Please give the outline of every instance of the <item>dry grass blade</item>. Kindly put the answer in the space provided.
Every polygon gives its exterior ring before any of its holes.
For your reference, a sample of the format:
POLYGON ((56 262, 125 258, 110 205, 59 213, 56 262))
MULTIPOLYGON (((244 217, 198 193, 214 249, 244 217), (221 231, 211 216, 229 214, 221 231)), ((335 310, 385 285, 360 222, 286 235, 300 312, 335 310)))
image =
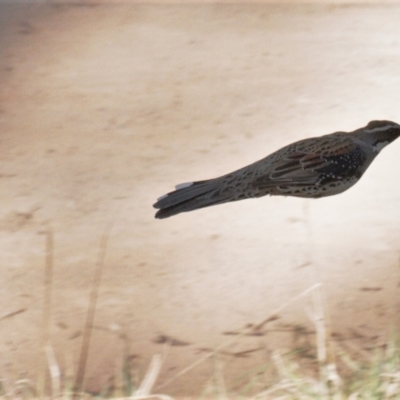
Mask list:
POLYGON ((60 378, 61 376, 60 369, 57 363, 53 348, 52 346, 48 345, 45 347, 45 351, 47 358, 47 360, 51 378, 52 386, 52 397, 57 398, 59 397, 61 390, 61 382, 60 378))
POLYGON ((160 354, 158 354, 153 356, 148 370, 139 388, 134 392, 133 398, 140 398, 149 396, 152 390, 152 389, 161 369, 162 359, 160 354))
POLYGON ((111 223, 105 230, 102 237, 97 261, 94 273, 92 288, 88 308, 86 320, 83 333, 81 348, 74 388, 74 392, 77 393, 81 392, 84 381, 87 360, 94 319, 95 315, 98 297, 105 258, 108 240, 113 226, 111 223))
POLYGON ((52 293, 53 271, 53 232, 51 228, 50 228, 45 232, 46 238, 46 259, 45 264, 44 287, 43 310, 43 316, 41 328, 41 339, 40 348, 43 352, 41 365, 39 372, 40 375, 37 384, 37 392, 40 397, 44 397, 47 370, 45 354, 46 356, 46 346, 49 345, 50 339, 50 322, 52 306, 52 293))
MULTIPOLYGON (((338 374, 333 346, 330 323, 330 319, 327 310, 324 294, 322 291, 322 284, 320 288, 312 293, 313 312, 310 318, 315 325, 316 333, 317 358, 320 372, 320 381, 321 395, 327 398, 338 399, 342 399, 341 389, 342 381, 338 374)), ((316 275, 316 269, 313 270, 315 277, 316 275)))
POLYGON ((225 381, 223 373, 223 365, 222 361, 217 358, 219 357, 216 357, 215 364, 215 379, 217 387, 217 398, 220 400, 226 400, 229 398, 227 392, 225 381))

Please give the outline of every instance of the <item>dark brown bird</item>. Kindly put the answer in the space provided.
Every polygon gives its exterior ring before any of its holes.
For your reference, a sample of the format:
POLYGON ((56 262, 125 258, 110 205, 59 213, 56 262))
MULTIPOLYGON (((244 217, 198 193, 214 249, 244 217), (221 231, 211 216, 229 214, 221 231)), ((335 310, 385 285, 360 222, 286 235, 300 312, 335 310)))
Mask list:
POLYGON ((390 121, 371 121, 364 127, 351 132, 337 132, 319 137, 302 140, 286 146, 263 159, 245 167, 223 176, 208 180, 185 183, 176 186, 176 190, 160 197, 154 205, 157 210, 155 218, 167 218, 176 214, 228 202, 268 195, 278 195, 311 198, 317 198, 339 194, 350 188, 359 180, 383 147, 389 144, 400 136, 400 125, 390 121))

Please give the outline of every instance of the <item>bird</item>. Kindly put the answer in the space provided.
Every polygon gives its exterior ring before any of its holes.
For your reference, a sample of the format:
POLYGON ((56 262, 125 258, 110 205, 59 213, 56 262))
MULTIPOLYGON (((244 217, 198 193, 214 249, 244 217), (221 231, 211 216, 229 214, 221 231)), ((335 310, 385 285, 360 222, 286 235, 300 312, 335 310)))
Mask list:
POLYGON ((392 121, 380 120, 375 120, 368 123, 365 127, 349 132, 340 131, 325 135, 301 140, 288 145, 276 151, 263 159, 228 174, 212 179, 180 184, 175 187, 176 190, 159 197, 153 207, 158 209, 154 218, 161 219, 168 218, 177 214, 215 205, 251 198, 256 198, 268 195, 292 196, 303 198, 318 198, 330 196, 342 193, 357 183, 382 149, 400 136, 400 125, 392 121))

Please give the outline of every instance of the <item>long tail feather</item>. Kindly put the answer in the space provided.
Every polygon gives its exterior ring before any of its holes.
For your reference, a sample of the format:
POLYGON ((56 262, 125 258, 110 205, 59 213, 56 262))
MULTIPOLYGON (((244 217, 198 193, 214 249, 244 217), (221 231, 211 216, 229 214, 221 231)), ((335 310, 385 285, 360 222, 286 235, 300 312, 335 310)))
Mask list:
POLYGON ((155 216, 155 217, 160 219, 167 218, 176 214, 210 206, 227 201, 227 200, 218 195, 212 196, 219 187, 219 183, 217 179, 210 180, 193 182, 177 185, 176 190, 160 197, 152 207, 159 209, 155 216))

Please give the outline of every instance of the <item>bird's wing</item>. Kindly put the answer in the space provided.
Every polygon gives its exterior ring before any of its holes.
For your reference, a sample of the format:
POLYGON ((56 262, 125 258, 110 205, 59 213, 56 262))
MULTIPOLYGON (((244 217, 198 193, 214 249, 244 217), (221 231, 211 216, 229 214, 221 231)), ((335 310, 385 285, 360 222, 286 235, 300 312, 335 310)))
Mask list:
POLYGON ((332 143, 326 142, 326 146, 321 143, 320 149, 313 148, 307 149, 307 146, 302 146, 303 142, 299 142, 299 146, 291 151, 289 151, 281 158, 274 162, 270 169, 261 174, 262 175, 253 180, 253 186, 260 188, 265 188, 291 184, 302 185, 310 185, 315 184, 320 176, 321 172, 329 173, 330 169, 338 169, 343 163, 338 164, 338 161, 345 155, 352 152, 356 146, 351 140, 343 140, 337 143, 332 143))

